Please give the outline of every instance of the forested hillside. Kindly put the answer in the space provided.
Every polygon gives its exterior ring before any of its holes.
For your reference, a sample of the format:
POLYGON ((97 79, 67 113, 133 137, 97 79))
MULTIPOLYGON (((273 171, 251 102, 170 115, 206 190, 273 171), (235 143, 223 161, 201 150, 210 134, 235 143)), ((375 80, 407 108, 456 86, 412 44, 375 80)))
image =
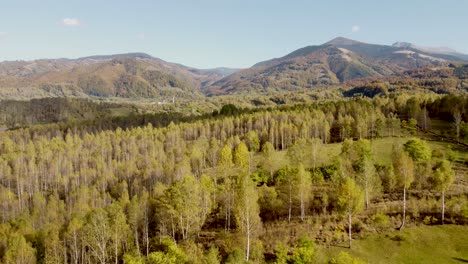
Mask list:
MULTIPOLYGON (((327 247, 335 245, 353 248, 353 240, 373 233, 424 225, 453 224, 466 225, 468 221, 468 180, 466 176, 466 142, 468 135, 466 96, 426 94, 422 95, 393 94, 372 99, 333 100, 256 109, 239 109, 229 104, 211 115, 152 125, 150 118, 141 126, 125 129, 91 129, 87 127, 63 130, 55 126, 37 126, 0 133, 0 258, 3 263, 221 263, 264 262, 287 263, 365 263, 366 260, 344 252, 329 257, 325 252, 327 247)), ((454 257, 464 257, 468 253, 463 249, 454 257)))
POLYGON ((21 100, 35 98, 62 97, 93 97, 106 98, 110 97, 129 98, 153 98, 160 101, 169 100, 174 96, 178 98, 196 98, 201 96, 201 88, 235 71, 227 68, 200 70, 173 63, 170 63, 143 53, 132 53, 103 56, 96 56, 74 59, 48 59, 29 61, 0 62, 0 99, 12 99, 21 100))
MULTIPOLYGON (((456 53, 449 55, 420 50, 412 47, 379 45, 365 43, 349 39, 339 37, 321 45, 303 47, 284 56, 255 64, 253 67, 238 72, 214 82, 212 86, 206 88, 208 94, 222 94, 282 91, 299 91, 313 89, 317 87, 337 85, 351 81, 369 78, 382 78, 393 76, 400 78, 405 76, 404 72, 420 69, 437 72, 441 69, 446 70, 451 62, 466 62, 468 57, 462 54, 456 53)), ((437 78, 444 78, 440 74, 437 78)))

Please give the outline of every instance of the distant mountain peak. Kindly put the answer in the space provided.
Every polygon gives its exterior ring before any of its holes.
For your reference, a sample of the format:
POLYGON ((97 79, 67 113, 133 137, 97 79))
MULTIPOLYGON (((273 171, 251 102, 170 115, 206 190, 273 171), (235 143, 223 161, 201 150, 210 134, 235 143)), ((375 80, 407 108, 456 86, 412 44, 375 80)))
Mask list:
POLYGON ((391 46, 395 47, 407 49, 411 48, 414 49, 424 52, 440 54, 445 54, 449 55, 458 54, 463 54, 453 49, 446 47, 426 47, 417 45, 407 42, 396 42, 391 46))
POLYGON ((412 48, 414 45, 412 43, 406 42, 401 42, 399 41, 392 44, 393 47, 404 48, 412 48))
POLYGON ((337 37, 325 43, 325 45, 353 45, 361 43, 361 42, 354 40, 342 37, 337 37))
POLYGON ((135 58, 146 59, 150 59, 154 58, 150 55, 145 53, 140 52, 137 52, 133 53, 125 53, 121 54, 105 55, 99 55, 84 57, 77 59, 80 60, 84 60, 88 59, 101 60, 111 59, 122 58, 135 58))

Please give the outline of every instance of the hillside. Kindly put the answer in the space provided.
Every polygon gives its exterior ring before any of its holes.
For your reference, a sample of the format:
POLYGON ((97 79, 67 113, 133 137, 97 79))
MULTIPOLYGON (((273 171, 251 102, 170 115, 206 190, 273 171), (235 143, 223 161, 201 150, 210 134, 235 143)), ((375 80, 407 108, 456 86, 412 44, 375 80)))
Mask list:
POLYGON ((399 42, 391 46, 370 44, 339 37, 321 45, 309 46, 294 51, 282 57, 260 62, 248 69, 241 70, 228 68, 198 69, 164 61, 144 53, 135 53, 92 56, 75 59, 45 59, 30 61, 9 61, 0 63, 0 99, 9 99, 20 100, 36 98, 61 97, 138 98, 150 98, 159 101, 170 100, 174 97, 178 99, 189 99, 200 98, 204 96, 243 93, 262 93, 276 91, 302 91, 322 86, 332 86, 346 84, 350 81, 371 78, 382 78, 391 76, 405 78, 405 72, 421 69, 435 69, 448 68, 450 64, 468 61, 468 56, 449 49, 423 48, 409 43, 399 42))
POLYGON ((427 50, 423 50, 412 47, 395 45, 391 46, 370 44, 339 37, 321 45, 315 46, 308 46, 294 51, 283 57, 258 63, 248 69, 233 74, 218 81, 208 88, 206 94, 222 94, 242 92, 263 92, 273 90, 297 90, 308 89, 318 86, 336 85, 351 80, 370 77, 380 77, 400 74, 406 71, 420 68, 445 66, 454 61, 460 62, 468 59, 465 55, 457 53, 444 54, 438 53, 432 53, 427 50))
POLYGON ((6 62, 0 63, 0 98, 6 99, 24 99, 48 97, 87 97, 91 96, 104 97, 145 98, 167 99, 173 96, 187 98, 201 97, 200 89, 237 70, 224 68, 205 70, 194 69, 181 65, 167 62, 143 53, 126 54, 95 56, 73 59, 46 59, 42 60, 6 62))

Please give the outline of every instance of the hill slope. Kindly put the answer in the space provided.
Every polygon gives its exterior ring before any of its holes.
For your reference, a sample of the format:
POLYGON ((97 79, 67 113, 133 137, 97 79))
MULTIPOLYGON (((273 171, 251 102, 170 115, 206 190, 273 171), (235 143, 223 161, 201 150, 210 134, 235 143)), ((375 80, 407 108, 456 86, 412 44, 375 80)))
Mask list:
POLYGON ((83 97, 93 96, 104 97, 131 97, 162 98, 175 96, 179 97, 190 98, 201 96, 200 89, 237 70, 224 68, 220 69, 204 70, 193 69, 179 64, 170 63, 143 53, 126 54, 95 56, 73 59, 51 59, 28 61, 4 62, 0 64, 0 98, 19 99, 72 96, 83 97))
POLYGON ((450 61, 463 61, 468 58, 455 54, 448 54, 432 53, 427 51, 405 46, 392 46, 369 44, 339 37, 321 45, 315 46, 308 46, 297 50, 283 57, 258 63, 248 69, 235 73, 216 82, 204 91, 208 94, 221 94, 243 92, 263 92, 271 90, 300 90, 325 85, 335 85, 349 80, 370 77, 388 76, 423 67, 434 67, 447 66, 450 61))

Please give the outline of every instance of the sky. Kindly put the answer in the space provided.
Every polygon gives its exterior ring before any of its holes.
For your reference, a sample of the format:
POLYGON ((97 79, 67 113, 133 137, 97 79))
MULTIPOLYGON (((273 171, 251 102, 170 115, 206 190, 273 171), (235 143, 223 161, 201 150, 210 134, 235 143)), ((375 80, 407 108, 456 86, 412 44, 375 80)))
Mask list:
POLYGON ((135 52, 144 52, 164 60, 199 68, 229 67, 238 68, 249 67, 257 62, 283 56, 299 48, 310 45, 319 45, 339 36, 370 43, 390 45, 397 41, 411 42, 421 46, 449 47, 468 54, 468 1, 460 0, 398 0, 386 1, 364 0, 329 0, 325 1, 305 0, 163 0, 0 0, 0 60, 29 60, 43 58, 75 58, 94 55, 102 55, 135 52))

